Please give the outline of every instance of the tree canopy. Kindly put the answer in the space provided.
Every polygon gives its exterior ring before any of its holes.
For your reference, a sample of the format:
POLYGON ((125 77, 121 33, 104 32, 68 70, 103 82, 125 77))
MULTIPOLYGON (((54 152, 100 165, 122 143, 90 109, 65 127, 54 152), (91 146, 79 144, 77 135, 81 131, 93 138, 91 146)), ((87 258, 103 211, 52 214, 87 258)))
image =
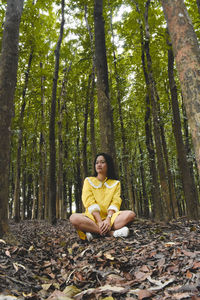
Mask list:
MULTIPOLYGON (((134 209, 138 216, 145 217, 153 216, 159 219, 164 219, 187 215, 192 218, 197 218, 199 214, 193 215, 190 211, 189 206, 199 208, 199 177, 190 130, 183 100, 181 87, 175 63, 172 67, 177 94, 182 140, 186 154, 191 183, 196 193, 196 198, 187 200, 184 192, 183 179, 180 167, 180 159, 174 132, 178 125, 173 115, 173 100, 170 92, 169 71, 169 50, 172 49, 166 21, 160 1, 104 0, 103 12, 108 73, 109 97, 113 119, 113 129, 118 174, 122 184, 122 195, 124 206, 134 209)), ((9 215, 15 218, 17 206, 20 218, 49 218, 49 192, 51 188, 49 181, 50 163, 51 159, 49 138, 52 91, 54 76, 56 46, 59 37, 62 16, 61 11, 61 1, 26 0, 24 5, 19 34, 19 57, 16 89, 14 98, 15 114, 12 121, 11 154, 9 184, 9 215)), ((56 218, 64 218, 74 210, 81 211, 81 191, 83 178, 93 173, 93 159, 95 154, 102 150, 100 130, 99 109, 97 101, 97 78, 94 69, 96 65, 95 50, 94 0, 65 1, 64 15, 65 21, 59 55, 59 65, 55 107, 55 146, 56 218)), ((197 1, 187 0, 185 2, 198 42, 200 38, 200 21, 197 1)), ((2 25, 0 31, 0 47, 2 42, 6 9, 6 1, 2 1, 0 8, 0 18, 2 25)))

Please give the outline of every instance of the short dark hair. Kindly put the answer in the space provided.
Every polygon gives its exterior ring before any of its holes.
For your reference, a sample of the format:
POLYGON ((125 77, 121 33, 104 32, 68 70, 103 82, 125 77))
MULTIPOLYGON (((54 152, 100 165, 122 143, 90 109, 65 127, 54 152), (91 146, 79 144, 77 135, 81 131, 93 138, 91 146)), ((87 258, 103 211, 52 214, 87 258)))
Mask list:
POLYGON ((109 154, 105 153, 101 152, 103 153, 98 153, 95 158, 94 163, 94 175, 96 178, 97 174, 96 169, 95 167, 97 158, 100 156, 103 156, 104 157, 107 164, 107 179, 115 179, 116 181, 117 177, 115 171, 115 169, 113 159, 109 154))

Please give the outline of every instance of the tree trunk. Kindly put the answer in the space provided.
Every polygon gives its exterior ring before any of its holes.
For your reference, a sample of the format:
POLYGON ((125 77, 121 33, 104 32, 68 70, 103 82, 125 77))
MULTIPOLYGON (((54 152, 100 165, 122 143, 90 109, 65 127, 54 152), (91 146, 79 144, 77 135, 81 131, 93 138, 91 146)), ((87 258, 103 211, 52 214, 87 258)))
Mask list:
POLYGON ((57 85, 59 68, 60 50, 61 45, 63 36, 64 24, 65 20, 64 19, 64 11, 65 1, 63 0, 61 1, 62 11, 62 18, 60 28, 60 33, 55 51, 55 64, 53 82, 52 92, 51 105, 50 119, 49 130, 49 134, 50 156, 49 176, 50 180, 49 187, 50 207, 50 211, 49 220, 51 224, 56 224, 56 155, 55 134, 55 129, 56 107, 56 103, 57 85))
POLYGON ((66 92, 65 88, 68 80, 68 75, 71 69, 71 66, 72 62, 70 62, 69 67, 64 69, 64 74, 60 96, 58 99, 58 112, 59 116, 58 125, 58 178, 57 199, 57 208, 58 206, 57 214, 57 218, 64 219, 66 214, 65 215, 64 200, 64 172, 63 168, 64 156, 63 137, 62 139, 63 133, 63 118, 64 112, 66 105, 66 92))
POLYGON ((176 83, 174 77, 174 57, 173 52, 170 47, 168 50, 168 70, 169 84, 171 95, 172 106, 173 116, 173 130, 176 142, 177 158, 182 180, 183 190, 185 198, 188 216, 192 216, 194 212, 190 211, 192 207, 196 207, 194 214, 196 213, 197 209, 196 205, 197 201, 196 196, 198 192, 195 192, 196 188, 191 177, 191 175, 186 153, 185 147, 183 141, 181 127, 180 113, 179 108, 177 90, 176 83))
POLYGON ((145 177, 144 164, 143 166, 144 157, 142 149, 140 144, 139 142, 140 159, 140 171, 142 184, 142 188, 143 196, 142 194, 143 202, 142 200, 143 204, 143 215, 145 218, 149 218, 149 206, 147 194, 146 190, 145 177))
MULTIPOLYGON (((44 177, 45 169, 45 155, 44 151, 45 141, 44 130, 45 126, 44 107, 44 77, 42 74, 41 79, 41 128, 40 135, 39 154, 39 162, 40 160, 39 169, 39 176, 38 180, 39 184, 38 199, 38 213, 37 217, 40 221, 43 217, 44 219, 44 212, 45 194, 44 184, 45 176, 44 177)), ((40 63, 40 69, 42 73, 42 63, 40 63)))
POLYGON ((114 139, 114 130, 112 110, 110 101, 109 96, 108 69, 107 64, 106 50, 105 39, 104 22, 103 15, 103 0, 94 0, 94 16, 95 38, 95 50, 96 60, 97 82, 98 104, 99 112, 100 132, 101 150, 113 156, 113 158, 116 163, 116 157, 114 139))
POLYGON ((82 182, 81 178, 82 178, 81 174, 81 170, 80 165, 81 167, 81 163, 80 156, 81 158, 80 151, 80 129, 78 117, 78 109, 76 99, 76 94, 75 97, 75 111, 76 125, 77 131, 76 129, 77 134, 76 139, 76 150, 74 164, 74 171, 75 181, 74 185, 75 191, 75 197, 76 211, 77 213, 81 213, 82 211, 82 202, 81 198, 82 190, 82 182))
POLYGON ((154 145, 153 140, 151 125, 151 121, 150 114, 151 113, 150 108, 150 103, 149 96, 147 93, 146 98, 146 106, 145 123, 146 143, 147 151, 148 149, 149 159, 149 170, 151 175, 150 178, 151 184, 152 208, 153 218, 156 220, 161 220, 162 216, 161 202, 161 198, 160 189, 158 181, 158 174, 156 166, 155 155, 154 145))
POLYGON ((32 209, 32 220, 36 219, 37 213, 37 198, 36 193, 37 195, 36 188, 36 182, 35 178, 33 179, 31 175, 30 180, 32 181, 33 187, 32 195, 33 199, 32 202, 33 200, 32 209))
POLYGON ((90 139, 91 145, 92 161, 94 161, 97 153, 96 146, 95 124, 94 119, 94 100, 95 82, 95 55, 94 51, 93 42, 94 40, 92 31, 90 26, 89 26, 87 14, 87 6, 85 6, 85 16, 86 26, 90 37, 90 41, 92 56, 92 63, 91 84, 90 101, 89 99, 90 105, 89 111, 90 123, 90 139))
POLYGON ((23 0, 18 0, 14 1, 8 0, 7 3, 6 18, 4 26, 3 38, 2 43, 2 48, 0 60, 0 175, 0 187, 1 185, 0 194, 0 237, 9 232, 8 219, 8 208, 9 186, 9 172, 10 150, 10 134, 11 118, 12 118, 14 109, 13 104, 13 100, 15 91, 17 71, 18 61, 18 48, 19 32, 19 28, 23 6, 23 0))
POLYGON ((178 213, 178 207, 175 190, 175 186, 174 186, 172 174, 169 162, 167 145, 165 135, 164 128, 163 124, 160 124, 161 137, 162 141, 163 155, 164 155, 167 172, 168 181, 170 198, 172 207, 173 215, 174 218, 178 218, 179 214, 178 213))
POLYGON ((159 110, 158 109, 156 84, 153 76, 152 63, 149 47, 149 43, 150 37, 148 19, 148 11, 150 3, 150 0, 146 1, 145 16, 145 50, 147 61, 147 68, 148 72, 149 84, 148 88, 149 90, 152 108, 153 122, 153 127, 156 149, 157 159, 158 163, 158 167, 161 189, 162 200, 163 210, 163 216, 166 221, 172 218, 172 210, 170 200, 169 188, 167 180, 167 176, 164 161, 162 147, 159 116, 158 115, 159 110))
POLYGON ((92 75, 89 75, 88 82, 87 90, 86 95, 85 105, 84 116, 84 120, 83 137, 83 146, 82 150, 83 168, 83 178, 86 178, 88 175, 88 171, 87 154, 87 127, 88 121, 89 103, 90 93, 91 87, 91 83, 92 75))
POLYGON ((34 199, 33 195, 34 184, 36 185, 34 181, 33 182, 33 177, 32 173, 29 173, 27 176, 27 198, 26 196, 27 202, 27 219, 31 219, 32 215, 32 209, 34 200, 33 201, 32 198, 33 196, 33 200, 34 199))
POLYGON ((196 0, 199 14, 200 14, 200 0, 196 0))
MULTIPOLYGON (((156 166, 154 145, 152 133, 151 116, 150 96, 149 95, 149 78, 146 66, 145 59, 145 48, 143 34, 143 28, 141 24, 140 26, 141 44, 141 49, 142 53, 141 57, 144 76, 147 88, 146 101, 145 125, 146 141, 146 145, 149 157, 149 169, 151 176, 150 175, 151 185, 151 197, 153 218, 155 218, 155 220, 161 220, 162 213, 161 204, 161 195, 158 180, 158 174, 156 166)), ((140 13, 139 6, 138 8, 138 3, 136 3, 136 8, 139 13, 140 13)))
MULTIPOLYGON (((162 4, 167 22, 172 42, 173 50, 180 81, 183 97, 184 102, 186 109, 189 124, 191 131, 195 152, 196 156, 197 164, 199 172, 200 172, 200 137, 199 133, 200 131, 200 94, 199 90, 200 74, 199 68, 200 56, 200 50, 198 44, 197 38, 183 0, 176 1, 174 0, 162 0, 162 4)), ((189 210, 189 218, 197 218, 197 212, 191 203, 189 210)))
POLYGON ((21 152, 23 140, 23 127, 24 113, 26 105, 26 93, 28 85, 29 75, 31 67, 33 56, 33 50, 32 48, 30 54, 29 58, 28 65, 27 69, 25 73, 25 81, 22 96, 23 101, 22 104, 19 120, 19 131, 18 146, 17 150, 16 169, 15 185, 14 198, 14 218, 15 222, 19 222, 20 220, 20 187, 21 159, 21 152))
POLYGON ((122 110, 122 96, 120 90, 120 83, 119 79, 120 77, 118 73, 117 58, 116 60, 115 45, 113 28, 112 19, 112 11, 111 13, 110 22, 111 30, 113 45, 113 59, 114 67, 115 75, 114 73, 116 84, 117 93, 118 109, 119 116, 122 144, 122 162, 124 167, 124 171, 126 183, 126 191, 128 191, 128 193, 126 192, 128 200, 129 206, 132 210, 135 210, 135 205, 133 192, 131 180, 130 171, 129 160, 129 156, 127 146, 126 140, 127 142, 126 134, 124 126, 124 122, 122 110))

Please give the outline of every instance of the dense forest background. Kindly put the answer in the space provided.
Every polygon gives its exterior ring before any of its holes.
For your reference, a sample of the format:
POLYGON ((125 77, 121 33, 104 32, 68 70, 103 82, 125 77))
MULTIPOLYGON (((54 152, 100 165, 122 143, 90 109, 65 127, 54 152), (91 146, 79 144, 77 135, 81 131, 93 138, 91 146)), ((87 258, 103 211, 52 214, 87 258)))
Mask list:
MULTIPOLYGON (((114 148, 109 149, 116 162, 118 175, 122 185, 123 208, 131 208, 141 217, 167 220, 185 215, 191 218, 198 218, 200 185, 198 169, 195 157, 188 121, 166 21, 160 1, 125 0, 104 0, 103 13, 105 36, 106 61, 108 73, 109 107, 101 107, 103 100, 98 96, 96 69, 98 58, 95 52, 95 37, 96 32, 94 19, 95 1, 78 1, 26 0, 24 4, 19 33, 19 48, 17 78, 11 133, 11 146, 9 172, 9 217, 16 219, 48 219, 51 214, 52 199, 56 199, 55 204, 56 218, 67 218, 74 209, 81 213, 81 191, 84 178, 93 174, 93 161, 96 154, 107 149, 103 142, 106 123, 102 121, 102 115, 106 110, 111 121, 111 136, 114 141, 114 148), (55 183, 56 189, 51 189, 55 183)), ((200 16, 199 1, 187 0, 185 2, 198 42, 200 38, 200 16)), ((0 49, 2 43, 7 1, 0 3, 0 49)))

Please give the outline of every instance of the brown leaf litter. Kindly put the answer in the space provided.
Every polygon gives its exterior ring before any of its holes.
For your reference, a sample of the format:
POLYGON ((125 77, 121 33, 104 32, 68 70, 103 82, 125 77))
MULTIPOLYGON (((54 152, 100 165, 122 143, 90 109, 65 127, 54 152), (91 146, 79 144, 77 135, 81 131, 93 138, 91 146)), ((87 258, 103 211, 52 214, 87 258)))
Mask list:
POLYGON ((176 300, 183 299, 200 300, 200 222, 187 220, 183 218, 166 224, 153 222, 149 220, 136 220, 130 227, 130 236, 125 239, 121 238, 97 237, 90 242, 80 240, 68 220, 58 221, 57 225, 53 226, 43 221, 21 221, 18 225, 11 221, 10 225, 11 231, 18 243, 12 244, 0 239, 0 300, 7 299, 11 300, 18 299, 29 299, 68 300, 72 299, 79 300, 84 299, 113 300, 151 299, 176 300))

